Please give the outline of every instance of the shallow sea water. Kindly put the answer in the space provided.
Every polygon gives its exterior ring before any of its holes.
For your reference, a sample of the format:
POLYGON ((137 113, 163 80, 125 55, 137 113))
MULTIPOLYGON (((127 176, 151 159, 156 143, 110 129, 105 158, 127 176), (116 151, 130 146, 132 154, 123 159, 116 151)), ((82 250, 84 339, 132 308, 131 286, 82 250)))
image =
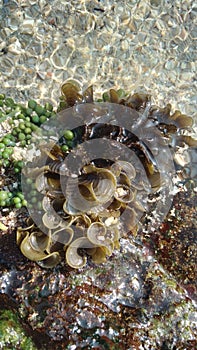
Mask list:
MULTIPOLYGON (((129 92, 143 92, 151 94, 153 102, 162 107, 171 102, 173 110, 178 109, 195 119, 197 98, 196 89, 196 40, 197 36, 196 21, 197 6, 194 1, 140 0, 121 1, 116 0, 46 1, 22 0, 16 1, 0 0, 0 76, 1 92, 19 102, 34 99, 41 103, 51 102, 56 106, 60 95, 60 85, 67 79, 76 79, 83 86, 94 85, 95 96, 99 97, 102 92, 111 88, 122 88, 129 92)), ((52 344, 52 349, 121 349, 125 350, 146 349, 195 349, 196 330, 195 325, 195 304, 191 294, 179 286, 180 281, 162 266, 154 255, 149 255, 147 246, 142 247, 127 240, 121 240, 121 255, 117 255, 109 264, 99 269, 89 268, 78 273, 71 272, 66 278, 60 270, 49 273, 29 267, 23 276, 21 270, 17 278, 22 281, 17 288, 13 287, 13 282, 9 282, 9 271, 5 271, 0 278, 1 291, 14 290, 15 298, 20 300, 20 315, 27 320, 29 327, 36 332, 44 328, 52 344), (46 285, 43 281, 38 293, 36 289, 38 275, 45 279, 46 285), (26 297, 30 290, 34 290, 35 304, 26 297), (23 278, 28 277, 28 271, 31 271, 31 277, 26 285, 23 278), (67 299, 71 305, 66 307, 67 299), (69 332, 69 321, 72 326, 69 332), (146 284, 150 285, 149 292, 146 284), (117 314, 120 322, 116 320, 117 314)), ((174 241, 170 251, 173 257, 173 245, 178 249, 174 241)), ((196 216, 192 211, 192 221, 196 216)), ((34 341, 40 336, 36 333, 34 341)), ((42 349, 49 348, 44 344, 42 349)), ((185 213, 188 220, 190 214, 185 213)), ((182 281, 181 286, 188 281, 182 281)))
POLYGON ((179 108, 183 112, 193 116, 195 112, 196 98, 196 85, 195 81, 196 65, 196 27, 195 23, 196 9, 195 1, 138 1, 134 0, 128 1, 71 1, 1 1, 0 42, 0 64, 2 88, 9 95, 18 99, 36 98, 42 101, 48 100, 57 103, 60 83, 68 78, 76 79, 83 84, 94 84, 96 93, 114 87, 122 87, 129 91, 142 91, 150 93, 159 105, 170 101, 174 108, 179 108))

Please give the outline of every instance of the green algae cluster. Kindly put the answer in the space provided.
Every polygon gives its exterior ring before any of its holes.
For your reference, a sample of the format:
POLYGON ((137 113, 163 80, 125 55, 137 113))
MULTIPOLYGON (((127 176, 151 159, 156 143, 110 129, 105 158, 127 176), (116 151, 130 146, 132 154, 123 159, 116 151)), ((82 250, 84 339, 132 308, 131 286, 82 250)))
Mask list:
POLYGON ((18 349, 23 350, 36 350, 36 348, 33 343, 31 339, 32 338, 27 337, 22 327, 21 326, 17 317, 12 311, 8 310, 1 310, 0 313, 0 349, 4 349, 5 350, 10 349, 14 350, 18 349))
MULTIPOLYGON (((25 105, 18 103, 11 98, 6 96, 5 94, 0 94, 0 124, 2 127, 3 133, 0 137, 0 173, 9 176, 11 180, 9 186, 2 184, 0 191, 0 208, 14 208, 19 209, 27 206, 27 201, 30 208, 32 204, 38 201, 35 195, 35 189, 33 186, 27 198, 24 198, 21 188, 21 172, 24 165, 24 160, 22 155, 20 159, 18 159, 15 154, 16 149, 22 151, 34 144, 35 140, 34 135, 40 133, 42 124, 43 124, 50 119, 56 119, 56 109, 48 102, 42 105, 34 100, 29 100, 25 105), (17 186, 12 189, 12 183, 16 182, 17 186)), ((71 130, 65 130, 64 137, 61 147, 63 152, 67 152, 72 145, 73 134, 71 130)))
POLYGON ((8 97, 4 94, 0 94, 0 123, 4 131, 4 135, 0 137, 0 165, 1 173, 7 172, 12 178, 12 182, 16 181, 17 185, 13 189, 10 184, 10 189, 6 186, 0 189, 0 207, 6 208, 13 207, 19 209, 26 206, 27 202, 21 191, 20 181, 21 171, 24 165, 23 159, 17 159, 15 156, 16 147, 22 150, 34 142, 33 133, 38 130, 41 125, 49 118, 55 116, 55 112, 53 110, 53 106, 49 103, 47 103, 43 106, 33 100, 29 100, 27 104, 23 105, 15 102, 13 99, 8 97))

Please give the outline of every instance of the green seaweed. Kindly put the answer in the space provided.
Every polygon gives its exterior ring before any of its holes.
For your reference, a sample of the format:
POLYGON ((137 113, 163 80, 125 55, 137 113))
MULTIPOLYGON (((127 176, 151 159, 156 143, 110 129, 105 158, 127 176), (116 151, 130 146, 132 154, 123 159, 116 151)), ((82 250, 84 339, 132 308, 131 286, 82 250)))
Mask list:
POLYGON ((23 350, 36 350, 36 348, 31 339, 25 333, 17 317, 12 311, 8 310, 0 310, 0 349, 4 349, 5 350, 10 349, 14 350, 18 349, 23 350))

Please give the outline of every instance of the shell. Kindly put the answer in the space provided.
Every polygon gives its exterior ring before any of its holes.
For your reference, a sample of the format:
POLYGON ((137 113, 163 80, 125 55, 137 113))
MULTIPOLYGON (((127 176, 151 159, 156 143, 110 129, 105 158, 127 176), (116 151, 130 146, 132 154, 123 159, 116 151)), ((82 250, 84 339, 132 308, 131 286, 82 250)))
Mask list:
POLYGON ((180 111, 175 111, 173 115, 170 116, 170 119, 174 121, 175 121, 175 123, 178 128, 182 128, 191 127, 193 124, 193 120, 192 118, 182 114, 181 113, 180 111))
POLYGON ((83 95, 83 102, 88 103, 92 103, 93 101, 93 87, 92 85, 90 86, 84 91, 82 95, 83 95))
POLYGON ((180 135, 180 136, 178 140, 178 144, 181 145, 181 143, 185 143, 190 147, 197 147, 197 139, 195 139, 190 136, 184 135, 180 135))
POLYGON ((113 90, 115 89, 110 89, 110 101, 113 103, 119 103, 119 96, 117 92, 118 91, 113 90))
POLYGON ((79 87, 76 85, 72 84, 72 82, 66 82, 66 83, 62 85, 61 90, 66 102, 68 107, 71 107, 78 103, 82 102, 82 97, 79 93, 79 87))

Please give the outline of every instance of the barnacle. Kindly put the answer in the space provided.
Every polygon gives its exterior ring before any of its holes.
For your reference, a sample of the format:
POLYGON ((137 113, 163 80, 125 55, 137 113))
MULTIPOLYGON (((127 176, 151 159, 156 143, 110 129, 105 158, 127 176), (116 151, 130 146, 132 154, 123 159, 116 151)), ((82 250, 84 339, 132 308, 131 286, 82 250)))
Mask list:
POLYGON ((60 107, 62 119, 66 126, 66 117, 75 119, 75 113, 79 120, 84 113, 90 117, 85 124, 78 121, 77 127, 73 126, 73 134, 75 135, 76 147, 64 153, 61 147, 61 140, 55 143, 48 142, 40 147, 40 156, 25 168, 24 175, 34 180, 36 190, 42 197, 42 210, 36 212, 36 221, 25 228, 19 228, 17 232, 17 242, 23 254, 28 258, 39 263, 42 267, 52 267, 58 264, 63 257, 68 265, 74 268, 81 268, 86 264, 88 257, 95 263, 105 262, 107 256, 111 256, 114 250, 119 248, 119 239, 129 232, 136 232, 138 223, 145 213, 150 210, 147 200, 152 193, 164 190, 169 191, 171 184, 171 163, 167 149, 169 145, 176 148, 181 142, 186 143, 190 146, 196 146, 196 141, 190 136, 183 135, 182 130, 192 127, 192 119, 178 112, 170 114, 171 108, 170 104, 163 108, 159 108, 150 104, 150 96, 145 94, 127 95, 111 89, 105 97, 106 103, 93 103, 93 90, 92 85, 80 94, 80 87, 75 81, 69 81, 62 85, 62 97, 60 107), (99 147, 91 147, 91 142, 99 140, 99 147), (69 156, 73 156, 73 163, 69 165, 69 156), (98 157, 101 149, 103 157, 98 157), (107 149, 103 146, 109 141, 107 149), (66 114, 63 110, 71 112, 66 114), (158 164, 161 160, 163 165, 158 164))

